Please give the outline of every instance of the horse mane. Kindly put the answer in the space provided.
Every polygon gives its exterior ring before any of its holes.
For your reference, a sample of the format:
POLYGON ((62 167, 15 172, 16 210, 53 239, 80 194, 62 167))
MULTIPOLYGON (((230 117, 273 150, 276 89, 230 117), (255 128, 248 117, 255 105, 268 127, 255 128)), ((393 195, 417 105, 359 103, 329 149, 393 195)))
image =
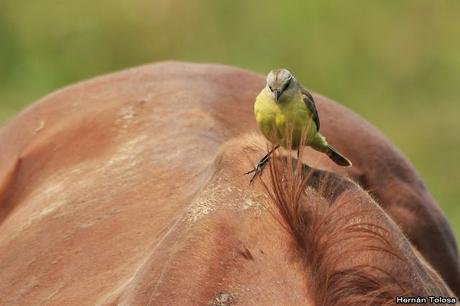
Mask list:
POLYGON ((269 209, 272 215, 291 237, 291 248, 293 257, 299 261, 305 272, 307 294, 317 305, 379 305, 394 304, 397 296, 423 296, 441 294, 448 295, 450 291, 434 270, 424 266, 424 261, 419 259, 400 230, 370 196, 356 184, 348 179, 333 173, 314 169, 302 163, 301 152, 298 159, 293 158, 291 154, 274 153, 269 163, 269 183, 261 181, 273 204, 269 209))

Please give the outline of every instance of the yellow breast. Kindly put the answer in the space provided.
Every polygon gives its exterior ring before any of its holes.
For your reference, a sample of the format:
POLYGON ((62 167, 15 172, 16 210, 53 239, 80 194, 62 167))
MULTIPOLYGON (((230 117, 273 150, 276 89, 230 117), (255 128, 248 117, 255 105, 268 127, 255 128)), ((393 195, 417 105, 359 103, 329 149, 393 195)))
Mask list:
POLYGON ((292 133, 292 149, 296 149, 300 142, 302 134, 311 121, 311 116, 300 96, 290 101, 285 101, 277 104, 271 96, 262 91, 257 97, 255 102, 254 109, 257 124, 263 135, 271 142, 275 144, 280 144, 286 148, 288 142, 286 138, 286 133, 292 133))

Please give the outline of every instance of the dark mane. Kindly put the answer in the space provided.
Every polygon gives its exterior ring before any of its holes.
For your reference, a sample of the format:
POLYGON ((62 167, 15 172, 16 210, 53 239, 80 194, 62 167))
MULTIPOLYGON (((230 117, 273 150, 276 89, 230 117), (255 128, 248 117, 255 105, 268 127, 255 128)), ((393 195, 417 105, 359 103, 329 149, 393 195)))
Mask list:
POLYGON ((304 268, 309 297, 319 305, 377 305, 394 304, 396 296, 423 296, 439 294, 449 295, 449 291, 433 270, 424 266, 416 256, 404 236, 384 212, 364 190, 350 180, 333 173, 313 169, 304 164, 290 155, 282 156, 278 152, 271 160, 269 165, 270 181, 263 184, 272 201, 271 213, 279 223, 291 235, 293 256, 301 263, 304 268))

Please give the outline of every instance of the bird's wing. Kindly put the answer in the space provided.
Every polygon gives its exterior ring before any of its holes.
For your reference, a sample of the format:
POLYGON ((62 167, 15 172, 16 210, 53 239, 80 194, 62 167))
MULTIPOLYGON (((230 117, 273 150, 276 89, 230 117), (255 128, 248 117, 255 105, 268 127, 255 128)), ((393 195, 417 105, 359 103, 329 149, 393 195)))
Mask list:
POLYGON ((302 88, 301 90, 303 98, 303 100, 306 106, 311 113, 312 118, 314 121, 316 125, 317 129, 318 132, 320 128, 320 122, 319 117, 314 100, 312 96, 306 89, 302 88))

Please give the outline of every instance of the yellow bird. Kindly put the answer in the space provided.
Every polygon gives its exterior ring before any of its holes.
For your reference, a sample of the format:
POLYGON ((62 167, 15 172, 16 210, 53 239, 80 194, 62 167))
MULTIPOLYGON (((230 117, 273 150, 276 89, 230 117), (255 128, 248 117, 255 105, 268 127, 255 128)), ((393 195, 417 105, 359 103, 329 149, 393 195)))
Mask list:
POLYGON ((255 173, 250 181, 252 182, 256 174, 262 171, 272 152, 277 149, 280 145, 287 149, 296 150, 299 157, 300 144, 311 147, 316 150, 324 153, 339 166, 349 167, 353 164, 335 149, 327 143, 325 137, 320 134, 320 121, 313 97, 307 90, 303 88, 288 70, 284 69, 276 69, 269 72, 267 79, 267 84, 257 97, 254 106, 254 110, 257 124, 262 133, 275 147, 259 161, 254 169, 245 174, 255 173), (287 140, 287 132, 292 138, 287 140))

